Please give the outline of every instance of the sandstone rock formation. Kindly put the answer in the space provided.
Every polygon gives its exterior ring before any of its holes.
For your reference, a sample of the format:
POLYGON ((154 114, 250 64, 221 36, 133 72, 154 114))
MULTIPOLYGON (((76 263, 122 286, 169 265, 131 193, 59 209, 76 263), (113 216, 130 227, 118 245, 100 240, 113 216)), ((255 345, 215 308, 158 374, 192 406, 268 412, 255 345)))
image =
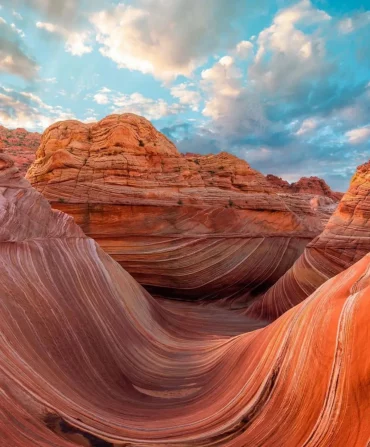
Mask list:
POLYGON ((370 161, 358 168, 351 182, 349 190, 343 197, 337 209, 330 219, 322 233, 308 245, 300 258, 296 261, 292 267, 280 280, 248 309, 247 313, 256 317, 271 320, 276 318, 298 303, 302 301, 326 281, 349 267, 370 252, 370 161))
POLYGON ((41 134, 34 132, 29 132, 24 129, 20 128, 14 130, 10 130, 0 125, 0 150, 2 150, 13 158, 15 164, 23 175, 24 175, 35 158, 35 154, 41 140, 41 134))
POLYGON ((83 230, 151 292, 157 296, 185 299, 246 298, 245 293, 252 296, 265 290, 284 274, 303 251, 306 244, 320 233, 336 205, 330 198, 298 194, 285 194, 278 188, 270 184, 262 174, 252 169, 246 162, 226 153, 204 156, 192 154, 182 156, 173 144, 146 120, 132 114, 110 116, 97 123, 84 124, 77 121, 55 123, 44 134, 34 162, 27 175, 32 185, 50 201, 53 207, 72 215, 83 230))
MULTIPOLYGON (((0 285, 0 438, 3 445, 11 447, 135 446, 232 447, 259 446, 347 446, 366 447, 370 434, 370 396, 368 384, 370 369, 368 338, 370 323, 370 257, 366 256, 351 268, 329 281, 309 298, 267 327, 248 333, 252 323, 241 315, 237 316, 242 334, 235 337, 224 335, 223 325, 230 325, 230 311, 212 322, 211 308, 207 309, 208 321, 203 313, 189 315, 166 309, 155 300, 92 240, 86 237, 67 215, 50 209, 48 202, 22 179, 6 156, 0 154, 0 263, 2 270, 0 285)), ((356 219, 363 219, 357 209, 356 219)), ((347 207, 355 205, 348 199, 347 207)))
POLYGON ((286 181, 281 178, 271 174, 270 174, 265 177, 271 184, 277 187, 282 189, 284 192, 293 193, 311 194, 319 196, 329 197, 335 201, 339 201, 343 197, 343 193, 339 192, 333 192, 329 186, 324 180, 320 178, 315 176, 307 177, 303 177, 296 182, 290 184, 286 181))

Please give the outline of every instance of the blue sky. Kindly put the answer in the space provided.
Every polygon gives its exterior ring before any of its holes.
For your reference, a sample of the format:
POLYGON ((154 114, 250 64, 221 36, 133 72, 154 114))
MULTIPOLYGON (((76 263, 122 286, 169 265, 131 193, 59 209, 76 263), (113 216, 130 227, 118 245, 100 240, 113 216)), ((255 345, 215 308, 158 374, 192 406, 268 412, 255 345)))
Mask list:
POLYGON ((356 166, 370 159, 370 1, 312 0, 291 1, 205 0, 133 0, 124 2, 99 0, 2 0, 0 11, 0 124, 10 128, 20 127, 41 131, 55 121, 69 119, 96 121, 111 113, 131 112, 143 115, 172 139, 182 152, 210 153, 225 150, 245 159, 255 168, 294 181, 302 176, 317 175, 325 178, 334 189, 345 190, 356 166))

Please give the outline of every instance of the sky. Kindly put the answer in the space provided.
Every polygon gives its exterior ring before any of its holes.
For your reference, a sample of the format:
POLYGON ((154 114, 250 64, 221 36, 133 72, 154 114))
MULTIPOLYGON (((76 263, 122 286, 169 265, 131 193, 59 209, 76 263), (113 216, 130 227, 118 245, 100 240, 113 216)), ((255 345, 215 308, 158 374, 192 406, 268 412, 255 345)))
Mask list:
POLYGON ((266 174, 272 173, 292 182, 303 176, 316 175, 325 179, 333 189, 345 191, 357 166, 370 159, 370 0, 300 0, 132 0, 123 2, 108 0, 0 0, 0 124, 9 128, 23 127, 31 131, 42 131, 54 122, 71 118, 90 123, 113 113, 131 112, 144 116, 175 143, 180 151, 204 154, 227 151, 249 162, 252 167, 266 174))

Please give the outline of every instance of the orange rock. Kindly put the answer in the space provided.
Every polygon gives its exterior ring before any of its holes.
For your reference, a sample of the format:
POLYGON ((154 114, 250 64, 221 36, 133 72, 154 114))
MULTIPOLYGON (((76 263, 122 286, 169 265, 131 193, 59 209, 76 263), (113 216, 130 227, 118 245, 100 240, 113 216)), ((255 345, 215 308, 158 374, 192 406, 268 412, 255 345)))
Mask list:
MULTIPOLYGON (((346 271, 328 281, 307 299, 268 326, 256 329, 256 324, 245 316, 211 306, 203 307, 192 304, 192 308, 163 305, 154 299, 91 239, 87 238, 69 216, 51 209, 47 201, 20 176, 7 156, 0 154, 0 263, 1 267, 0 296, 0 437, 2 445, 12 447, 72 447, 77 444, 88 446, 192 446, 196 447, 297 446, 367 446, 370 434, 370 364, 369 345, 370 255, 366 256, 346 271)), ((355 198, 366 191, 362 187, 364 178, 359 171, 355 197, 347 197, 346 206, 337 214, 346 221, 349 208, 357 224, 368 218, 368 208, 355 198)))
POLYGON ((203 156, 193 154, 181 155, 172 142, 159 132, 145 119, 132 114, 109 116, 97 123, 84 124, 77 121, 67 121, 54 124, 45 131, 35 161, 26 175, 33 186, 51 202, 53 207, 71 214, 86 234, 92 237, 145 287, 155 295, 186 299, 245 298, 246 291, 253 296, 274 284, 286 271, 302 252, 306 244, 320 233, 336 205, 332 199, 306 194, 285 194, 246 162, 226 152, 203 156))
POLYGON ((348 268, 370 252, 370 161, 358 168, 356 173, 352 179, 349 190, 343 197, 337 209, 328 222, 323 232, 307 246, 301 257, 297 260, 289 271, 265 294, 248 308, 247 313, 259 318, 273 320, 304 299, 312 293, 322 284, 330 278, 348 268))

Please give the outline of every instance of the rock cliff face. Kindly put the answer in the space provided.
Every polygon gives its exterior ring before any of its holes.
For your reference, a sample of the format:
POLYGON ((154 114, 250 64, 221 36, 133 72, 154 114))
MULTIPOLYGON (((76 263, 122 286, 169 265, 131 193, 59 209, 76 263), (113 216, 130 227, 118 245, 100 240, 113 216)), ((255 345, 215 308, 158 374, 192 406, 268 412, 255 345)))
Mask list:
POLYGON ((77 121, 60 122, 50 127, 44 134, 34 162, 27 175, 32 185, 50 201, 53 207, 71 215, 87 235, 91 237, 154 295, 183 299, 247 298, 267 289, 281 277, 303 251, 306 244, 321 232, 336 204, 330 198, 299 194, 284 194, 279 188, 270 184, 262 174, 252 169, 246 162, 226 153, 206 156, 181 155, 170 141, 143 118, 130 114, 110 116, 97 123, 83 124, 77 121))
POLYGON ((270 174, 265 177, 272 185, 282 189, 284 192, 291 193, 313 194, 314 195, 328 197, 336 201, 340 201, 344 194, 339 192, 333 192, 331 189, 323 179, 313 176, 309 177, 303 177, 299 180, 291 184, 277 176, 270 174))
POLYGON ((349 267, 370 252, 370 161, 358 168, 356 173, 352 179, 349 190, 343 197, 338 207, 327 224, 323 232, 308 245, 302 255, 291 268, 263 297, 259 299, 248 309, 247 313, 256 317, 273 320, 298 303, 302 301, 326 281, 349 267))
POLYGON ((15 165, 20 171, 24 175, 35 158, 35 154, 41 140, 41 134, 36 132, 32 133, 20 128, 14 130, 10 130, 0 125, 0 149, 12 157, 15 162, 15 165))
MULTIPOLYGON (((369 439, 370 397, 369 393, 370 359, 368 338, 370 325, 370 257, 366 256, 348 270, 330 280, 305 301, 268 326, 249 333, 256 325, 243 315, 236 315, 224 310, 223 318, 209 305, 203 313, 203 307, 193 304, 193 313, 177 312, 175 304, 166 308, 153 298, 91 239, 87 238, 69 216, 51 209, 47 201, 20 176, 7 156, 0 154, 0 263, 2 270, 0 285, 0 438, 4 446, 14 447, 133 446, 235 447, 256 446, 366 446, 369 439)), ((356 195, 347 200, 338 217, 347 221, 350 214, 356 223, 351 232, 361 231, 362 222, 368 218, 368 208, 362 206, 356 197, 365 192, 358 178, 356 195)))

